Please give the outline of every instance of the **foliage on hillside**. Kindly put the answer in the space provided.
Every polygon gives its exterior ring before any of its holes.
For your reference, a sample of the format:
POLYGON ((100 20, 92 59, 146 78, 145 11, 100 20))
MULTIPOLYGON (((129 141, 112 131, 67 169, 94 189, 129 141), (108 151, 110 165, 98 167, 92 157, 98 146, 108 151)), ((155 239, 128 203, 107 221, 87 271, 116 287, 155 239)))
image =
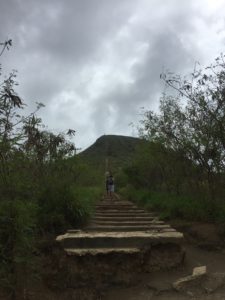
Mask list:
POLYGON ((224 56, 217 58, 214 64, 204 70, 196 68, 189 79, 187 75, 184 79, 170 73, 161 76, 167 85, 177 91, 177 95, 162 95, 158 114, 147 110, 141 123, 140 132, 141 136, 150 142, 148 146, 142 148, 132 165, 124 171, 128 174, 129 181, 136 189, 148 191, 148 193, 155 193, 155 199, 149 194, 148 202, 144 191, 143 198, 150 205, 168 211, 168 208, 173 206, 183 219, 184 217, 214 220, 225 220, 225 148, 225 69, 224 56), (193 211, 190 215, 188 207, 192 207, 193 211), (162 193, 169 202, 163 200, 162 193), (201 209, 205 212, 200 213, 201 209))
MULTIPOLYGON (((147 110, 141 123, 140 138, 109 135, 100 137, 96 143, 78 155, 75 155, 75 147, 69 138, 75 134, 73 130, 57 134, 48 131, 37 114, 43 105, 38 102, 36 111, 25 117, 21 112, 25 104, 15 91, 16 81, 16 74, 12 73, 0 83, 0 248, 0 284, 15 300, 18 284, 21 289, 20 274, 35 273, 32 269, 39 254, 37 239, 48 234, 58 234, 69 228, 82 226, 92 213, 95 200, 98 199, 104 185, 104 172, 109 169, 115 177, 116 190, 120 189, 121 194, 140 205, 160 211, 163 217, 172 218, 185 218, 195 220, 225 221, 225 88, 225 65, 223 56, 216 60, 215 64, 204 71, 195 69, 190 79, 182 79, 178 76, 163 74, 162 79, 171 87, 177 91, 178 95, 162 95, 158 114, 147 110)), ((1 44, 0 57, 11 45, 11 40, 1 44)))
POLYGON ((92 172, 94 169, 93 179, 97 180, 102 185, 104 185, 104 177, 102 176, 106 170, 112 172, 116 177, 116 181, 120 183, 121 175, 121 169, 126 166, 130 164, 133 158, 135 151, 142 143, 146 143, 141 139, 132 137, 116 135, 104 135, 97 139, 95 143, 85 150, 78 155, 81 160, 87 165, 88 165, 90 169, 88 172, 92 172))
MULTIPOLYGON (((99 189, 92 185, 87 183, 88 177, 85 166, 74 155, 76 146, 68 140, 74 133, 73 129, 65 133, 54 134, 46 129, 41 120, 37 115, 38 110, 44 105, 38 103, 36 111, 27 116, 22 115, 22 110, 25 104, 15 91, 16 81, 16 75, 13 71, 0 85, 0 249, 0 258, 1 262, 0 269, 0 286, 9 292, 11 299, 15 299, 18 288, 22 289, 20 278, 22 273, 24 278, 30 271, 32 276, 32 267, 38 252, 36 245, 37 240, 42 236, 51 233, 56 234, 64 231, 70 227, 75 227, 81 225, 89 217, 92 212, 95 199, 99 197, 100 193, 99 189), (84 172, 86 181, 82 180, 84 172)), ((12 45, 7 41, 3 44, 3 51, 12 45)))

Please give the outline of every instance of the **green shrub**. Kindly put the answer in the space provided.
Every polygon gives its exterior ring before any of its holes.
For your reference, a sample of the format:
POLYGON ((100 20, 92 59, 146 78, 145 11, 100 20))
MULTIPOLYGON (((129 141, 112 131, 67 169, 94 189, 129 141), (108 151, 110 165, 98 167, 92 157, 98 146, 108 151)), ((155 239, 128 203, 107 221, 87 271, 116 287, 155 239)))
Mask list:
POLYGON ((93 187, 87 188, 73 186, 69 187, 57 185, 50 186, 50 185, 44 189, 39 201, 39 225, 41 230, 45 231, 58 233, 64 231, 69 228, 73 227, 75 228, 85 224, 92 214, 94 209, 94 204, 96 200, 100 198, 100 193, 99 189, 93 187))
POLYGON ((159 192, 152 192, 146 189, 136 189, 131 186, 127 186, 126 188, 121 189, 121 193, 123 197, 128 199, 134 202, 139 206, 144 207, 149 210, 153 210, 159 212, 162 218, 166 219, 179 218, 190 220, 200 220, 205 221, 224 220, 225 208, 223 212, 220 208, 221 206, 214 205, 214 214, 212 211, 211 202, 206 200, 207 199, 200 198, 181 195, 172 194, 159 192), (219 212, 219 217, 215 217, 219 212))
POLYGON ((19 277, 21 274, 17 272, 20 268, 26 271, 27 267, 31 268, 31 262, 33 259, 34 242, 35 238, 37 206, 33 203, 26 201, 19 200, 7 201, 2 200, 0 203, 0 259, 1 262, 0 267, 0 286, 12 292, 13 293, 19 277))

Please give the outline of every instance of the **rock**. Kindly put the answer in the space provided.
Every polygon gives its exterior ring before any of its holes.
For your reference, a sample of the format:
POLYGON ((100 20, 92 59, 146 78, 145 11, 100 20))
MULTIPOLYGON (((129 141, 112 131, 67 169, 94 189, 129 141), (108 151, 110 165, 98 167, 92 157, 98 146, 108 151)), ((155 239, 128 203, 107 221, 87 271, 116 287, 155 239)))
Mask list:
POLYGON ((203 279, 205 278, 206 274, 206 266, 200 266, 202 267, 197 267, 193 269, 193 274, 189 276, 184 277, 179 279, 175 282, 173 283, 173 287, 176 291, 183 292, 188 295, 199 295, 202 291, 202 287, 203 279))
POLYGON ((203 266, 199 267, 195 267, 193 270, 193 274, 191 275, 196 276, 200 276, 205 275, 207 271, 206 266, 203 266))
POLYGON ((173 283, 173 287, 176 291, 181 292, 187 295, 192 296, 197 296, 208 293, 212 293, 219 288, 225 285, 225 273, 214 273, 208 274, 206 269, 206 265, 201 267, 197 267, 193 269, 193 274, 189 276, 181 278, 175 282, 173 283))
POLYGON ((180 292, 184 292, 186 294, 198 294, 198 289, 202 290, 201 286, 202 284, 202 280, 203 276, 195 276, 191 275, 180 279, 173 283, 173 287, 176 291, 180 292))

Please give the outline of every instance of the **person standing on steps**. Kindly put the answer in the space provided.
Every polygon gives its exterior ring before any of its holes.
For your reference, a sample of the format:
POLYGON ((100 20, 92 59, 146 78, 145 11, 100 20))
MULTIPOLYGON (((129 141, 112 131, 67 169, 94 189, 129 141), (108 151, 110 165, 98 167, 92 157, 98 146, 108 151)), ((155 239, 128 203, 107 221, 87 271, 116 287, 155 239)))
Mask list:
POLYGON ((114 183, 114 179, 112 174, 111 173, 108 179, 108 187, 110 199, 112 200, 113 198, 115 188, 114 183))
POLYGON ((105 174, 105 181, 106 195, 109 196, 109 179, 110 173, 107 171, 105 174))

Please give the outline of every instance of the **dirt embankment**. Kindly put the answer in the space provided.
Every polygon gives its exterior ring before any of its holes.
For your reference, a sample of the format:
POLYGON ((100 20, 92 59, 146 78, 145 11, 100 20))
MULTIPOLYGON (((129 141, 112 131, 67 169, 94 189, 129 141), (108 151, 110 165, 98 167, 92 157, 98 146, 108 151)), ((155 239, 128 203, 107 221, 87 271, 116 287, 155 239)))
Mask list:
POLYGON ((29 287, 25 293, 25 297, 20 300, 101 300, 121 300, 125 299, 134 300, 184 300, 188 299, 209 300, 225 300, 225 284, 220 284, 214 291, 210 292, 199 288, 185 292, 178 292, 173 289, 172 283, 181 278, 192 274, 192 268, 205 265, 209 274, 221 273, 225 273, 225 246, 224 237, 225 227, 206 223, 189 223, 178 221, 174 221, 170 224, 179 231, 184 232, 186 255, 184 264, 172 270, 157 271, 150 273, 141 273, 133 274, 132 278, 132 282, 128 282, 126 286, 116 283, 102 286, 98 286, 96 279, 103 274, 100 267, 92 265, 92 261, 88 261, 86 265, 86 272, 94 272, 95 269, 100 274, 93 274, 93 284, 88 287, 84 284, 79 284, 78 288, 74 289, 74 287, 69 285, 65 286, 65 282, 68 282, 67 273, 63 269, 59 272, 57 267, 58 259, 61 254, 52 244, 47 247, 46 254, 42 261, 43 268, 42 273, 43 280, 39 280, 29 287))
POLYGON ((143 274, 136 277, 136 286, 126 288, 112 287, 107 290, 102 298, 104 300, 112 300, 114 299, 121 300, 126 298, 130 300, 181 300, 191 299, 206 300, 225 300, 225 283, 220 282, 225 272, 225 227, 222 225, 217 225, 206 223, 191 223, 179 221, 173 221, 171 225, 180 231, 184 233, 185 239, 186 258, 184 264, 178 268, 166 271, 159 271, 149 274, 143 274), (199 266, 207 266, 207 273, 214 278, 216 278, 213 283, 215 290, 203 289, 199 283, 196 286, 187 288, 184 292, 176 292, 172 286, 173 282, 181 278, 192 274, 193 268, 199 266))

